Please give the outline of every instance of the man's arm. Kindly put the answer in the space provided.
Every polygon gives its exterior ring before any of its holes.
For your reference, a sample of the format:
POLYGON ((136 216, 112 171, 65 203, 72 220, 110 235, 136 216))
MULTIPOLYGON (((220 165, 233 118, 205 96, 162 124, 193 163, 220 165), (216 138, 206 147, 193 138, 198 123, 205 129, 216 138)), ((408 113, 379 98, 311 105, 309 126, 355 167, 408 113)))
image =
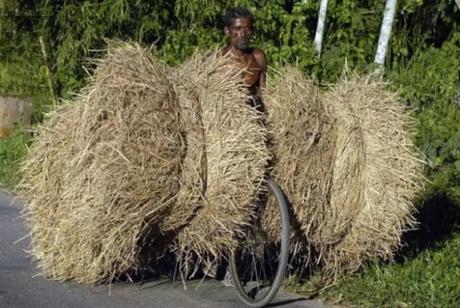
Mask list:
POLYGON ((253 52, 253 56, 256 61, 261 68, 260 78, 259 79, 259 83, 260 87, 265 87, 266 85, 266 74, 267 68, 266 57, 264 53, 261 49, 257 48, 255 48, 253 52))

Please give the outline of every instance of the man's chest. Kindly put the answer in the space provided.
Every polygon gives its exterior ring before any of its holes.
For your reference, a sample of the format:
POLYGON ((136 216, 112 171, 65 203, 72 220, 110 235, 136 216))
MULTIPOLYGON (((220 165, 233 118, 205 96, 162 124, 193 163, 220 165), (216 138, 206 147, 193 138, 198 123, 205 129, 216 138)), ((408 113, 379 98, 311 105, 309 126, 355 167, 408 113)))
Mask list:
POLYGON ((244 76, 246 84, 250 87, 254 86, 258 83, 262 69, 262 68, 258 63, 252 54, 248 54, 239 57, 235 57, 234 60, 235 64, 240 68, 244 70, 244 76))

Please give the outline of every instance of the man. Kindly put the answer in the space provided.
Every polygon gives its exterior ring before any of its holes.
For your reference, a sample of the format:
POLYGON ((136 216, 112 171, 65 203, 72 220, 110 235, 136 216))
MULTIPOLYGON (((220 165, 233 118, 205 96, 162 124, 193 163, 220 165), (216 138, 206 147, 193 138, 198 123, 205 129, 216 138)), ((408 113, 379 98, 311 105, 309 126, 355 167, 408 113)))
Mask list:
MULTIPOLYGON (((253 16, 251 12, 245 8, 237 7, 229 9, 224 17, 224 32, 228 39, 228 44, 223 49, 223 53, 229 55, 232 62, 238 67, 244 70, 244 79, 252 99, 250 103, 260 111, 263 111, 263 106, 259 92, 261 87, 265 87, 266 81, 266 58, 264 52, 258 48, 251 48, 249 45, 253 30, 253 16)), ((233 280, 227 267, 222 283, 226 286, 233 286, 233 280)))
POLYGON ((261 108, 262 106, 259 94, 260 87, 264 87, 266 82, 266 58, 264 52, 258 48, 251 48, 249 45, 253 30, 253 15, 249 10, 239 7, 230 9, 225 15, 224 20, 224 32, 228 39, 228 45, 223 50, 224 53, 229 55, 235 65, 245 70, 244 75, 244 80, 248 87, 250 94, 254 97, 254 106, 261 108))

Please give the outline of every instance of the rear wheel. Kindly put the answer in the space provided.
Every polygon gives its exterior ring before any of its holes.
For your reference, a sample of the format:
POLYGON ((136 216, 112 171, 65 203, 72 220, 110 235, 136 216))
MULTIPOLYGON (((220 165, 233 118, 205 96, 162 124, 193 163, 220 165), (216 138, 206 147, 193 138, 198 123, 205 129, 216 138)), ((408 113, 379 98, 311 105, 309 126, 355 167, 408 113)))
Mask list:
POLYGON ((230 255, 229 265, 235 287, 241 300, 250 307, 262 307, 266 305, 274 298, 278 291, 285 276, 289 253, 289 244, 290 228, 287 202, 281 189, 271 178, 267 182, 271 193, 274 194, 277 202, 277 209, 281 218, 280 239, 279 243, 274 243, 261 227, 260 219, 255 222, 248 231, 245 238, 241 240, 239 249, 230 255))

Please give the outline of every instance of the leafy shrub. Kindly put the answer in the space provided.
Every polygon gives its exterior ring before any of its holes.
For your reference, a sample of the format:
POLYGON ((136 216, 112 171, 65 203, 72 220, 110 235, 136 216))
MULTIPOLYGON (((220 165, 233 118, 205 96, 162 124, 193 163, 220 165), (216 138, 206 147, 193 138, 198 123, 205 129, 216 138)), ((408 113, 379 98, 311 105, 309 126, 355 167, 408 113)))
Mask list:
POLYGON ((460 107, 458 103, 459 94, 460 50, 458 46, 460 35, 455 35, 452 40, 447 42, 440 48, 431 47, 425 50, 416 53, 407 66, 400 65, 395 68, 390 75, 394 86, 401 94, 409 106, 413 107, 419 124, 415 141, 428 160, 427 171, 428 177, 432 182, 429 188, 427 198, 436 193, 445 193, 450 200, 457 205, 460 211, 460 120, 460 107))

